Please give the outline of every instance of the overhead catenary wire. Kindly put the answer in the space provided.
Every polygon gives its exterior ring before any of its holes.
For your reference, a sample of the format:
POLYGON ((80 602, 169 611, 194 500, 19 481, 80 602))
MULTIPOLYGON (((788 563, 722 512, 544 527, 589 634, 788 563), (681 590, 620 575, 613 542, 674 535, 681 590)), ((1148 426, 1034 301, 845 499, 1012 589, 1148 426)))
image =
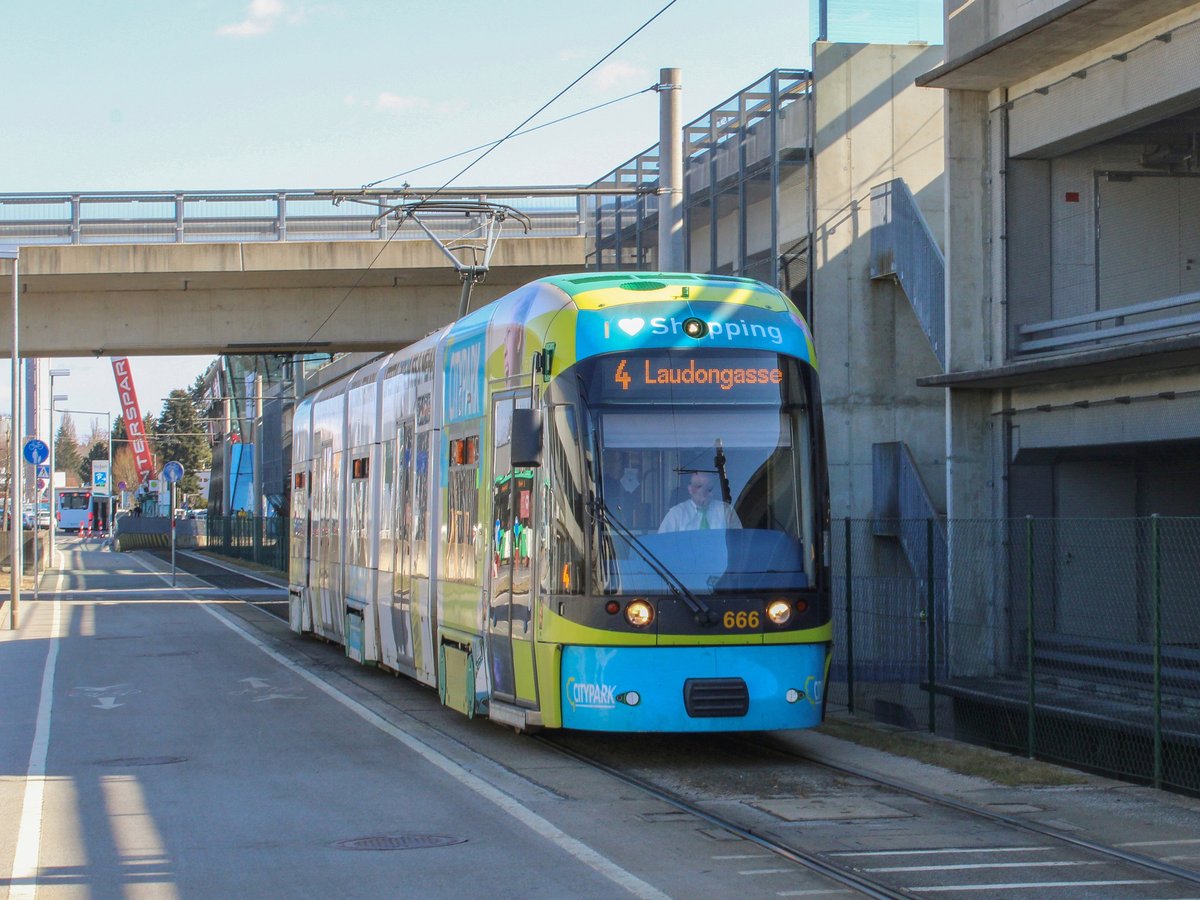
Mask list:
MULTIPOLYGON (((659 10, 561 90, 502 138, 488 146, 482 153, 444 183, 423 201, 427 201, 442 192, 496 149, 519 132, 534 119, 622 48, 679 1, 669 0, 659 10)), ((301 347, 309 345, 360 285, 395 237, 398 230, 387 237, 370 262, 318 326, 313 331, 301 347)), ((416 206, 407 211, 410 216, 416 212, 416 206)))
POLYGON ((505 137, 484 143, 433 161, 363 185, 364 190, 376 187, 389 181, 406 176, 457 158, 478 150, 495 146, 510 138, 528 135, 537 131, 604 108, 654 90, 659 86, 655 84, 631 93, 524 130, 513 133, 505 137))

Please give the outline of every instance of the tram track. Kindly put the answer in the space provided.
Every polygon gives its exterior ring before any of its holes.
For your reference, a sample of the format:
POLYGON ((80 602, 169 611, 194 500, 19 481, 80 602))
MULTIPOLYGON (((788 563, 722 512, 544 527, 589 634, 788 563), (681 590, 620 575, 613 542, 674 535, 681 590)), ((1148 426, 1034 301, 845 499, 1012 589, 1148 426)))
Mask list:
POLYGON ((817 873, 843 886, 853 888, 865 896, 890 900, 913 896, 896 890, 881 881, 872 879, 847 867, 837 865, 818 855, 763 834, 728 817, 716 814, 663 787, 602 762, 566 745, 552 736, 544 734, 530 735, 531 739, 552 750, 603 772, 624 784, 634 787, 671 806, 754 844, 785 860, 817 873))
POLYGON ((1047 838, 1098 855, 1185 883, 1200 886, 1200 873, 1151 857, 1107 845, 1032 821, 1017 818, 975 804, 938 794, 896 779, 888 778, 877 773, 804 755, 781 745, 768 736, 758 744, 790 758, 797 759, 831 772, 873 782, 889 790, 903 794, 928 804, 932 804, 1042 838, 1047 838))
MULTIPOLYGON (((930 791, 881 774, 800 753, 770 735, 705 736, 709 751, 721 743, 746 759, 750 769, 771 768, 770 758, 803 767, 810 777, 818 771, 834 778, 825 786, 829 792, 872 797, 876 808, 885 804, 902 810, 901 827, 885 827, 866 816, 861 821, 821 822, 819 816, 796 823, 769 821, 744 798, 722 799, 710 791, 706 777, 679 783, 682 767, 671 767, 669 748, 662 760, 648 756, 639 762, 637 773, 588 747, 597 739, 577 734, 536 735, 540 743, 642 790, 674 808, 750 842, 776 856, 870 897, 920 897, 942 895, 1026 897, 1057 888, 1058 897, 1196 897, 1200 873, 1176 865, 930 791)), ((821 804, 823 791, 811 782, 797 791, 797 802, 821 804)))

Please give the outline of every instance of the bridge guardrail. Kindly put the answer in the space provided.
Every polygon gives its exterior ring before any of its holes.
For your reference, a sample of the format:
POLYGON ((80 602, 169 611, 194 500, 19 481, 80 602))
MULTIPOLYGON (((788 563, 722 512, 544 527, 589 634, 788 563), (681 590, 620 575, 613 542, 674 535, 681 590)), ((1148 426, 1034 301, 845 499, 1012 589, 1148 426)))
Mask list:
MULTIPOLYGON (((137 243, 183 243, 427 239, 424 231, 412 220, 398 221, 395 215, 378 217, 388 206, 419 197, 413 190, 370 194, 371 205, 335 202, 329 191, 305 190, 203 191, 17 193, 0 194, 0 243, 35 245, 137 243)), ((525 197, 505 194, 503 202, 528 216, 533 224, 528 237, 578 236, 584 234, 586 198, 564 187, 562 196, 539 192, 525 197)), ((422 216, 424 222, 439 238, 459 238, 469 227, 462 215, 422 216)), ((498 190, 480 188, 441 194, 442 198, 484 199, 496 196, 498 190)), ((508 230, 506 236, 526 236, 520 228, 508 230)))

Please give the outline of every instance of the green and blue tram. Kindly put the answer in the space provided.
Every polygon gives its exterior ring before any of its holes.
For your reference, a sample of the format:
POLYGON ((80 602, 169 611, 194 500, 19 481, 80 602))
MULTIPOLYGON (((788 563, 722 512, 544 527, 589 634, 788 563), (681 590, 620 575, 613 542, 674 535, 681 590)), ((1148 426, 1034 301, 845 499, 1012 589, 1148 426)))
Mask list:
POLYGON ((828 493, 817 372, 811 332, 792 304, 776 290, 750 279, 689 274, 591 273, 546 278, 527 285, 422 340, 309 394, 294 414, 290 616, 292 629, 340 643, 352 659, 404 674, 436 688, 443 703, 470 716, 484 715, 520 729, 554 727, 606 731, 710 731, 803 728, 822 721, 831 644, 828 493))

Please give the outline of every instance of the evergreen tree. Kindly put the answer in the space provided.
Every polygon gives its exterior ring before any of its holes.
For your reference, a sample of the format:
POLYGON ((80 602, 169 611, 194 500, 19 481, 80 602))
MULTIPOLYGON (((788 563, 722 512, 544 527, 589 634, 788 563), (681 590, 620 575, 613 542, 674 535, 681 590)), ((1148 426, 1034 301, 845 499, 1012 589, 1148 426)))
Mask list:
MULTIPOLYGON (((70 474, 78 474, 82 460, 82 451, 79 444, 73 421, 68 413, 64 413, 55 440, 55 466, 57 470, 70 474)), ((90 481, 90 470, 86 480, 90 481)))
POLYGON ((172 391, 164 404, 162 412, 157 422, 156 450, 160 469, 166 462, 177 461, 183 465, 185 474, 178 489, 183 493, 196 493, 200 487, 196 472, 210 468, 212 458, 211 447, 207 436, 203 431, 200 417, 188 391, 177 389, 172 391))
POLYGON ((109 460, 108 442, 102 439, 94 442, 89 449, 87 455, 81 461, 78 470, 82 483, 90 484, 92 480, 92 462, 96 460, 109 460))

